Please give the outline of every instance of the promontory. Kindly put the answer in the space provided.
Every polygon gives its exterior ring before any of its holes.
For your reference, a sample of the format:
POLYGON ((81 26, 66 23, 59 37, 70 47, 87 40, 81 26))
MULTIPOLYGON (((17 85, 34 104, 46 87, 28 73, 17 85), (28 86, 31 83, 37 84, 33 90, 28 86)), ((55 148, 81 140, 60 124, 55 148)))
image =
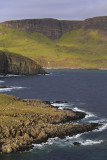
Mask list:
POLYGON ((0 74, 12 74, 25 75, 29 75, 44 74, 46 73, 44 69, 38 64, 34 61, 30 59, 20 55, 11 53, 10 52, 6 52, 0 51, 0 74))
POLYGON ((94 129, 98 128, 98 124, 96 123, 80 124, 75 124, 74 122, 75 120, 79 120, 85 117, 86 115, 85 113, 81 112, 75 112, 72 110, 60 110, 57 108, 51 107, 53 106, 49 104, 46 102, 41 101, 43 100, 29 99, 23 99, 23 100, 17 97, 1 94, 0 97, 0 151, 3 152, 8 153, 13 152, 24 151, 29 149, 33 147, 32 143, 40 143, 45 142, 50 138, 58 137, 63 138, 67 136, 71 136, 75 135, 79 133, 82 133, 94 130, 94 129))

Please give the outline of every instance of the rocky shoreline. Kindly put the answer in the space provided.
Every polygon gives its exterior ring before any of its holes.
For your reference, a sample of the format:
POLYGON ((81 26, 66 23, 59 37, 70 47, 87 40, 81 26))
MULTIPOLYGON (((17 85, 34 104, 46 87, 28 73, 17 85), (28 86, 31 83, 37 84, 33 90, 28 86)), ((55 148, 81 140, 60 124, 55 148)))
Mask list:
POLYGON ((72 110, 58 110, 60 109, 54 107, 48 102, 44 102, 41 100, 31 99, 27 99, 21 100, 20 98, 12 96, 1 94, 0 97, 0 147, 0 151, 6 153, 16 152, 20 151, 24 151, 29 149, 32 148, 34 143, 40 143, 45 142, 49 139, 47 138, 52 138, 56 137, 63 138, 67 136, 72 136, 77 134, 91 131, 97 128, 98 128, 99 124, 98 123, 78 124, 74 124, 74 120, 78 120, 84 118, 86 115, 86 113, 80 112, 75 112, 72 110))

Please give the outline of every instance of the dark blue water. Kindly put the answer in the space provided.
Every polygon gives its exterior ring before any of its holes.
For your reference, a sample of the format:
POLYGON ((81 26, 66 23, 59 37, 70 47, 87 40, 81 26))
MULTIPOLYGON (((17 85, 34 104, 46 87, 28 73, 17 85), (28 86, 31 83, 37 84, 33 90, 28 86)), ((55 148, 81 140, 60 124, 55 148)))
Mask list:
MULTIPOLYGON (((27 76, 16 76, 0 77, 0 83, 9 87, 13 86, 13 89, 0 90, 0 92, 17 96, 23 98, 30 98, 48 100, 52 102, 57 100, 64 101, 68 101, 68 104, 61 104, 60 108, 61 107, 67 107, 78 110, 76 109, 84 110, 89 113, 89 117, 77 123, 84 123, 94 121, 94 122, 101 121, 106 121, 107 117, 107 70, 47 70, 51 73, 49 75, 27 76)), ((47 144, 41 145, 39 146, 35 145, 34 149, 28 152, 11 154, 0 154, 0 160, 58 160, 107 160, 107 130, 105 126, 104 128, 99 130, 81 135, 72 138, 68 137, 63 140, 58 139, 58 138, 54 140, 50 139, 47 144), (75 146, 74 147, 72 143, 75 141, 79 141, 83 144, 79 147, 75 146)))

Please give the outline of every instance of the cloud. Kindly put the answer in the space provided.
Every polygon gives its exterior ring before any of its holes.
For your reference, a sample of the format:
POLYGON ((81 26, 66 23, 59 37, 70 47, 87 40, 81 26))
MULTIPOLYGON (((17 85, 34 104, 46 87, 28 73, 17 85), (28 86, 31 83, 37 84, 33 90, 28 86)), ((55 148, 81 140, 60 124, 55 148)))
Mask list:
POLYGON ((47 18, 66 19, 84 19, 92 17, 106 15, 107 9, 107 0, 0 0, 0 21, 10 20, 15 19, 37 18, 47 18))

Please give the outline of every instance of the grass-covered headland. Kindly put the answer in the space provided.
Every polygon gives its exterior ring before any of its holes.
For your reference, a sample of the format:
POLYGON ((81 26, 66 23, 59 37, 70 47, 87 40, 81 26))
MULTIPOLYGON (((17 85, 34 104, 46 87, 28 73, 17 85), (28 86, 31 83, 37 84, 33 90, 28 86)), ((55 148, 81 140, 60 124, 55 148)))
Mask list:
POLYGON ((70 123, 70 121, 78 120, 79 119, 84 118, 86 114, 84 113, 79 112, 75 112, 71 110, 60 110, 51 106, 51 105, 47 103, 40 100, 23 100, 17 97, 7 95, 3 94, 0 94, 0 151, 3 152, 9 153, 11 152, 15 152, 19 151, 26 150, 33 147, 31 143, 39 143, 44 142, 49 138, 58 137, 63 138, 66 136, 71 136, 76 135, 76 134, 85 132, 90 131, 98 127, 98 124, 94 123, 86 124, 78 124, 70 123))

